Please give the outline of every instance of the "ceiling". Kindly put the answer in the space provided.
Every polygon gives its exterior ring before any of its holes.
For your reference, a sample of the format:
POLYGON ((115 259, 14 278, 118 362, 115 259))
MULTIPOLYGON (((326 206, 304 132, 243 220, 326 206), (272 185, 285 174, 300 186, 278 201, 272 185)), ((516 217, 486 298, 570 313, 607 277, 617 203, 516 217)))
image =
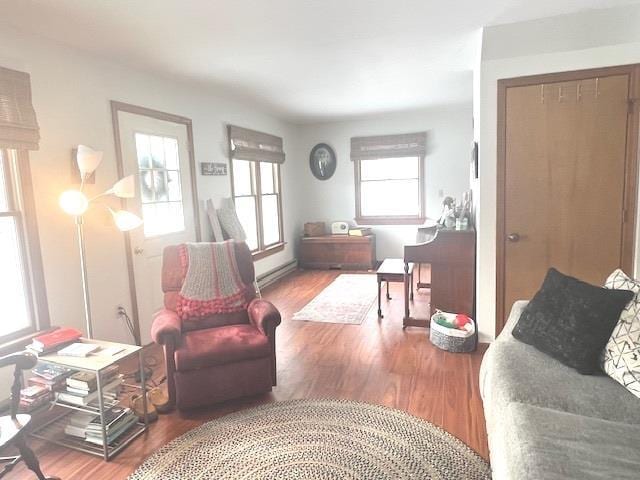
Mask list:
POLYGON ((636 3, 628 0, 247 0, 0 0, 1 22, 131 66, 169 76, 205 83, 258 104, 279 117, 296 122, 311 122, 399 110, 425 108, 472 101, 472 68, 482 26, 520 21, 595 8, 605 8, 636 3))

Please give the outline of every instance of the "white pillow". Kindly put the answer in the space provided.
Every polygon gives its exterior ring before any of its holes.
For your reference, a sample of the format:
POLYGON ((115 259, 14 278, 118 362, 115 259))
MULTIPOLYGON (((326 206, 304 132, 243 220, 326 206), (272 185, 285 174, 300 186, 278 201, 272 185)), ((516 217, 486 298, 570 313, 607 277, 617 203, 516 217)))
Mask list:
POLYGON ((614 289, 632 290, 635 295, 622 312, 610 338, 600 358, 602 369, 612 378, 621 384, 634 395, 640 398, 640 282, 629 277, 621 270, 617 268, 608 278, 605 284, 605 288, 614 289))
POLYGON ((231 239, 242 242, 246 241, 246 234, 238 218, 233 200, 230 198, 225 198, 221 200, 221 205, 217 212, 218 218, 223 229, 231 239))
POLYGON ((206 203, 206 210, 209 221, 212 231, 213 236, 212 241, 215 242, 223 242, 224 238, 218 215, 211 199, 208 199, 206 203))

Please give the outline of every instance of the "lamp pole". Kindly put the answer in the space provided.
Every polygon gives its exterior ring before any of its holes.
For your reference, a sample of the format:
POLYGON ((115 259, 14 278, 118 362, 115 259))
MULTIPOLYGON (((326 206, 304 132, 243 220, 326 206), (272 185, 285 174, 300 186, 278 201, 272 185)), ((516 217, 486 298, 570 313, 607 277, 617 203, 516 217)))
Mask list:
POLYGON ((86 261, 85 245, 83 227, 83 219, 82 215, 75 216, 75 221, 77 229, 78 244, 80 252, 81 278, 82 280, 83 293, 87 338, 92 339, 93 337, 93 331, 91 315, 90 302, 86 261))

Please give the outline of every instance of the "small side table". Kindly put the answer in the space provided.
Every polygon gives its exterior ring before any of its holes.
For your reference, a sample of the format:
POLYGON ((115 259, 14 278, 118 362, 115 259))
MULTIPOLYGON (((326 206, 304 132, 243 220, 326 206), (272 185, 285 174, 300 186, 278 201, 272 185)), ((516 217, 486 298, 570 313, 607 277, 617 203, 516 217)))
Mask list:
POLYGON ((108 440, 105 414, 108 409, 118 404, 121 399, 110 402, 104 398, 101 376, 104 370, 114 364, 119 363, 131 356, 137 356, 141 379, 141 389, 145 392, 146 381, 144 375, 143 349, 139 346, 82 338, 78 342, 96 344, 103 348, 115 347, 120 348, 120 352, 111 356, 91 355, 87 357, 74 357, 57 355, 56 353, 44 355, 38 358, 38 363, 53 364, 77 371, 88 372, 96 375, 98 396, 98 406, 68 404, 57 400, 52 401, 53 406, 62 407, 62 412, 31 431, 31 436, 75 450, 99 456, 108 461, 126 447, 136 438, 148 430, 149 422, 146 395, 143 395, 143 421, 137 421, 126 433, 110 444, 108 440), (64 429, 67 415, 75 411, 86 412, 100 417, 102 445, 97 445, 66 435, 64 429))
MULTIPOLYGON (((377 270, 376 272, 378 289, 378 317, 383 318, 381 307, 381 285, 383 281, 386 282, 386 296, 387 300, 391 300, 389 292, 389 282, 404 283, 405 267, 403 259, 385 259, 377 270)), ((410 298, 413 302, 414 295, 413 290, 413 263, 409 263, 409 268, 408 273, 410 277, 411 290, 410 298)))

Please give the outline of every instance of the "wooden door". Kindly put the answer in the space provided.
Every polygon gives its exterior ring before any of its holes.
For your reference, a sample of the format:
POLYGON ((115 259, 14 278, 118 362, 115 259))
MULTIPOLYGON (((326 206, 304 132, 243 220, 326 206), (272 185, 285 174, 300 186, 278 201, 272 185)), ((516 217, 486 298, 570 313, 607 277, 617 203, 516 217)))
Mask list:
POLYGON ((595 284, 601 284, 616 267, 630 268, 632 241, 633 217, 625 214, 629 203, 629 175, 633 176, 633 184, 635 192, 635 173, 627 175, 629 146, 627 140, 633 118, 630 114, 631 72, 617 75, 603 76, 507 87, 504 94, 504 146, 502 195, 499 204, 498 255, 502 254, 502 272, 498 272, 498 289, 502 289, 502 308, 498 307, 497 334, 500 330, 513 302, 519 299, 530 299, 540 286, 548 268, 553 266, 562 272, 595 284))

